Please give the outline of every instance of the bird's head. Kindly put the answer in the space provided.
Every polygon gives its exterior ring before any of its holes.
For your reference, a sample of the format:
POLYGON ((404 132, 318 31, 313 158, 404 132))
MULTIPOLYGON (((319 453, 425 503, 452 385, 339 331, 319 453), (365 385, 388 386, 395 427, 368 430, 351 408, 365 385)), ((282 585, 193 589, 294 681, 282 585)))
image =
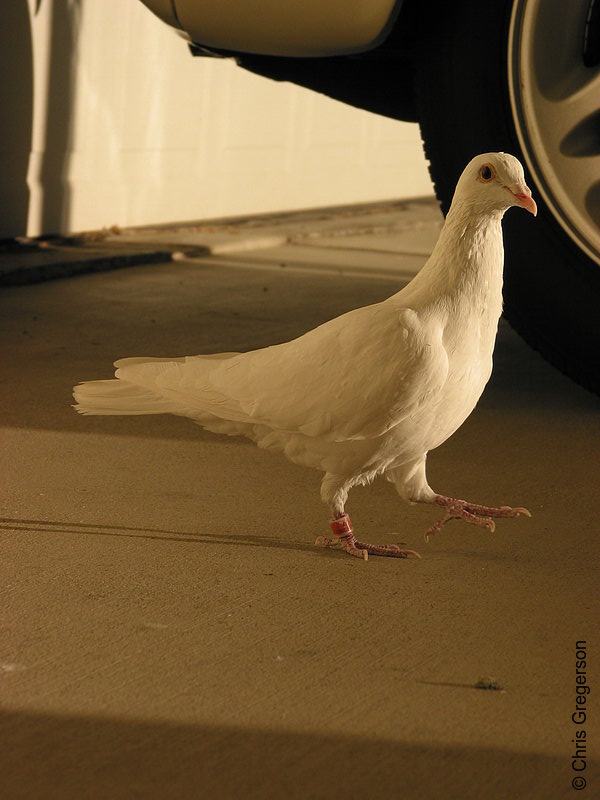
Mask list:
POLYGON ((457 184, 454 198, 482 211, 498 211, 502 213, 512 206, 518 206, 527 210, 535 216, 537 212, 537 206, 525 181, 523 168, 518 159, 507 153, 498 152, 481 154, 472 159, 464 170, 457 184))

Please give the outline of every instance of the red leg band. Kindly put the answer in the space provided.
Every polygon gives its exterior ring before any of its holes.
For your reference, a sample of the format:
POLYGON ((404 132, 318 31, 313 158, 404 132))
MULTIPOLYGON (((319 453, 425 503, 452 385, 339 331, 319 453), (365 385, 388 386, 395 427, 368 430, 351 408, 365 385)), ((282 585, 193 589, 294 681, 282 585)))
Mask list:
POLYGON ((330 526, 334 535, 341 538, 346 538, 352 535, 354 529, 348 514, 344 514, 344 515, 334 520, 330 521, 330 526))

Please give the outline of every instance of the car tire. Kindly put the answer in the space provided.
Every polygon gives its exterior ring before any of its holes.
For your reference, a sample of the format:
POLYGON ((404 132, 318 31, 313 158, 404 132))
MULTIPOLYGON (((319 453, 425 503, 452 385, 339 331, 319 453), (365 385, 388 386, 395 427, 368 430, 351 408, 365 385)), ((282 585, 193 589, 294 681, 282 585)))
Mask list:
MULTIPOLYGON (((504 281, 504 313, 515 329, 550 362, 584 386, 600 394, 600 139, 596 133, 600 115, 600 92, 595 110, 589 108, 590 96, 558 141, 554 135, 563 122, 558 116, 553 127, 544 116, 555 108, 547 102, 552 80, 561 81, 560 92, 567 85, 556 62, 563 58, 548 39, 575 35, 578 41, 569 43, 571 63, 563 63, 564 71, 599 78, 600 38, 596 29, 592 52, 587 54, 589 73, 581 73, 576 56, 583 44, 589 0, 575 0, 568 4, 558 4, 553 0, 507 0, 490 3, 445 0, 427 5, 417 24, 416 88, 419 119, 430 171, 444 214, 448 210, 457 180, 466 163, 477 153, 502 150, 516 155, 525 166, 527 180, 540 209, 536 219, 513 208, 504 218, 505 264, 504 281), (539 110, 525 92, 545 80, 550 83, 539 90, 539 110), (576 172, 581 185, 569 186, 576 172), (554 174, 554 165, 560 164, 563 176, 554 174), (537 40, 544 36, 545 50, 537 40)), ((558 90, 556 113, 563 113, 558 90)))

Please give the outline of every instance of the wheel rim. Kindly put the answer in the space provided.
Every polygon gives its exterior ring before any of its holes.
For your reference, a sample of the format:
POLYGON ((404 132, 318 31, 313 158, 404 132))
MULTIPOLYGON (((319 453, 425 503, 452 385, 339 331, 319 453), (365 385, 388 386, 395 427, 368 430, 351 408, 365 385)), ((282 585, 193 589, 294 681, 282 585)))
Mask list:
POLYGON ((508 48, 508 71, 510 100, 517 134, 525 160, 549 209, 573 242, 600 266, 600 38, 596 24, 600 25, 600 0, 571 0, 567 3, 558 3, 554 0, 516 0, 511 14, 508 48))

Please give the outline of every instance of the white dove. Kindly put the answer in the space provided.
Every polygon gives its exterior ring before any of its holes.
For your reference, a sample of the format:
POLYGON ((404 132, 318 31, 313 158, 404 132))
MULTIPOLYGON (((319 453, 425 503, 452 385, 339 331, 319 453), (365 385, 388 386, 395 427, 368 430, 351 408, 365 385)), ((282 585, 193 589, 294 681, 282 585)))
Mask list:
POLYGON ((133 415, 168 413, 188 417, 212 432, 246 436, 261 447, 282 452, 290 461, 324 471, 320 497, 331 508, 333 538, 318 537, 316 545, 341 545, 349 554, 368 560, 368 554, 403 557, 419 555, 394 544, 375 545, 356 540, 345 506, 350 488, 384 474, 406 501, 439 504, 446 514, 425 533, 426 540, 452 517, 494 529, 493 517, 511 517, 530 513, 524 508, 482 506, 435 493, 426 480, 427 452, 443 444, 463 423, 475 407, 490 376, 493 351, 502 304, 503 245, 501 220, 508 207, 519 206, 534 214, 538 213, 519 160, 506 153, 487 153, 474 158, 461 174, 446 221, 429 260, 407 286, 381 303, 352 310, 288 342, 244 353, 224 353, 168 359, 127 358, 116 361, 116 379, 85 382, 74 387, 75 409, 82 414, 133 415))

